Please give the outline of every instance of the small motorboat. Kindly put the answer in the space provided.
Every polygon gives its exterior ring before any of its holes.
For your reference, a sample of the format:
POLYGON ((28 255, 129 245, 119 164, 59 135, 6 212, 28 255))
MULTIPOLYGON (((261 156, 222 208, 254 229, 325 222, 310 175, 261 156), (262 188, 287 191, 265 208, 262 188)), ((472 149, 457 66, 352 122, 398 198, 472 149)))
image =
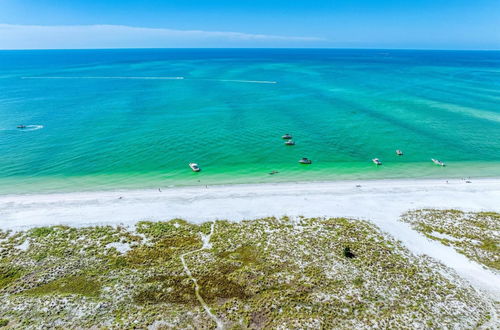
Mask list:
POLYGON ((295 145, 295 142, 292 140, 287 140, 285 143, 285 145, 291 146, 295 145))
POLYGON ((287 133, 288 134, 283 135, 282 138, 283 139, 288 140, 292 139, 292 136, 291 135, 287 133))
POLYGON ((312 161, 310 159, 306 158, 303 158, 299 160, 299 163, 304 164, 312 164, 312 161))
POLYGON ((201 169, 197 163, 189 163, 189 167, 195 172, 199 172, 201 169))
POLYGON ((382 165, 382 163, 378 158, 374 158, 373 160, 372 158, 373 163, 375 163, 377 165, 382 165))
POLYGON ((441 166, 446 166, 445 163, 437 159, 431 159, 434 164, 441 166))
POLYGON ((403 152, 402 151, 398 149, 397 151, 396 149, 396 153, 398 156, 402 156, 403 154, 403 152))
POLYGON ((17 128, 20 129, 24 129, 28 127, 25 125, 18 125, 17 128))

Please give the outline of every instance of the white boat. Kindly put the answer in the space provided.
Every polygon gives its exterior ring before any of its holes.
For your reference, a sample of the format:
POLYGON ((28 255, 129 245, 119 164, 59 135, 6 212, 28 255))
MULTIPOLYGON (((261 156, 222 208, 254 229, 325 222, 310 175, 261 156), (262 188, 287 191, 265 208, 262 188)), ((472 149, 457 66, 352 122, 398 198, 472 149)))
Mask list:
POLYGON ((285 146, 286 145, 292 146, 296 144, 295 143, 293 140, 289 140, 285 142, 285 146))
POLYGON ((312 164, 312 161, 310 159, 306 158, 303 158, 299 160, 299 163, 304 164, 312 164))
POLYGON ((199 172, 201 169, 197 163, 189 163, 189 167, 195 172, 199 172))
POLYGON ((439 160, 435 159, 431 159, 434 164, 441 166, 446 166, 445 163, 439 160))
POLYGON ((286 139, 287 140, 292 139, 292 136, 291 135, 287 133, 288 134, 283 135, 282 138, 282 139, 286 139))
POLYGON ((398 149, 397 151, 396 149, 396 153, 398 156, 402 156, 403 154, 403 152, 402 151, 398 149))
POLYGON ((373 160, 372 158, 373 163, 375 163, 377 165, 382 165, 382 163, 378 158, 374 158, 373 160))

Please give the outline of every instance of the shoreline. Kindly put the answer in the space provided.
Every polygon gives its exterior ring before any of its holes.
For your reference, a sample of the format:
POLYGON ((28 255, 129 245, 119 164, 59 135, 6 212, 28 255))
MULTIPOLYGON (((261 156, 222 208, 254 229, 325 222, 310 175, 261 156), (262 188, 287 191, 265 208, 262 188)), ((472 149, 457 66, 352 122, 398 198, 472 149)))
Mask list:
MULTIPOLYGON (((28 208, 63 208, 76 210, 78 207, 91 206, 102 209, 127 206, 127 204, 144 205, 159 203, 169 206, 185 205, 190 202, 199 204, 206 201, 251 200, 268 197, 287 199, 301 197, 308 201, 307 196, 341 197, 349 200, 337 211, 348 210, 353 211, 351 216, 369 219, 371 213, 350 208, 355 202, 351 197, 357 196, 374 200, 381 199, 387 202, 391 200, 390 196, 404 194, 403 204, 393 206, 393 210, 407 210, 417 208, 457 208, 467 210, 500 210, 494 198, 500 193, 500 178, 488 178, 468 179, 445 178, 439 179, 409 179, 390 179, 288 182, 254 183, 161 187, 145 189, 127 189, 17 194, 0 195, 0 229, 24 229, 39 226, 66 224, 66 220, 54 218, 49 222, 23 219, 24 224, 9 223, 8 218, 16 211, 24 212, 28 208), (444 202, 440 199, 432 200, 431 196, 436 196, 438 191, 458 194, 479 195, 472 199, 468 198, 465 205, 460 198, 455 201, 448 197, 444 202), (427 192, 427 204, 418 202, 423 192, 427 192), (493 193, 493 198, 483 198, 485 194, 493 193), (416 200, 409 200, 413 194, 416 200), (479 187, 484 190, 478 192, 479 187)), ((133 214, 122 217, 118 214, 101 222, 97 220, 82 222, 83 218, 90 216, 78 211, 82 219, 74 218, 70 221, 71 225, 127 224, 131 225, 138 221, 147 219, 156 220, 165 220, 185 216, 187 221, 200 222, 218 220, 249 220, 264 216, 310 216, 310 209, 304 209, 304 214, 297 213, 287 206, 279 213, 279 208, 269 209, 266 215, 257 210, 250 212, 238 212, 237 205, 232 204, 233 209, 221 211, 219 216, 214 215, 211 209, 204 208, 204 213, 193 212, 192 206, 189 210, 169 208, 153 210, 149 209, 141 210, 144 214, 135 219, 133 214)), ((323 216, 343 216, 330 214, 333 210, 331 205, 320 205, 319 201, 309 201, 318 205, 316 217, 324 210, 323 216)), ((103 217, 94 213, 97 219, 103 217)), ((42 214, 37 219, 43 219, 42 214)), ((56 214, 53 209, 52 216, 56 214)))
POLYGON ((241 221, 273 216, 306 217, 346 217, 368 220, 399 241, 416 255, 426 254, 453 269, 477 288, 487 291, 496 299, 500 299, 500 288, 493 283, 498 283, 500 276, 465 257, 452 248, 431 240, 411 229, 409 225, 398 220, 402 214, 409 210, 426 208, 445 209, 450 208, 468 211, 500 211, 500 178, 472 179, 470 183, 455 179, 427 179, 338 181, 328 182, 252 184, 212 186, 182 187, 166 189, 131 190, 42 194, 34 195, 0 195, 0 230, 25 230, 33 227, 57 225, 78 226, 117 225, 132 226, 140 220, 160 221, 180 218, 197 223, 218 220, 241 221))
POLYGON ((409 162, 392 163, 388 161, 384 166, 375 166, 371 161, 364 163, 344 163, 338 168, 335 164, 325 163, 318 163, 311 167, 300 165, 293 168, 277 166, 264 166, 258 171, 254 168, 250 169, 222 168, 212 168, 207 165, 203 166, 202 173, 194 173, 189 169, 184 168, 180 171, 164 172, 100 174, 77 176, 8 176, 0 179, 0 196, 33 194, 35 195, 82 192, 90 193, 108 191, 133 191, 154 189, 181 188, 194 188, 207 185, 212 186, 228 186, 272 184, 341 182, 368 181, 397 181, 458 180, 462 178, 485 179, 500 178, 498 162, 480 163, 468 162, 454 163, 444 168, 434 164, 409 162), (275 175, 268 175, 275 170, 279 173, 275 175))
POLYGON ((454 176, 450 177, 426 177, 382 178, 336 179, 324 179, 277 181, 238 182, 226 183, 225 182, 219 183, 209 181, 205 182, 199 181, 191 184, 173 184, 153 186, 125 187, 104 187, 96 189, 87 187, 79 190, 54 190, 29 192, 25 193, 9 192, 0 192, 0 199, 4 197, 21 196, 37 196, 60 195, 92 194, 96 194, 120 192, 124 193, 131 192, 133 193, 157 191, 159 188, 163 191, 178 190, 185 190, 203 188, 207 186, 210 188, 225 188, 259 186, 309 185, 316 184, 359 184, 375 182, 382 183, 436 183, 449 181, 449 183, 465 183, 466 180, 477 182, 492 181, 498 181, 500 185, 500 176, 467 176, 457 177, 454 176))

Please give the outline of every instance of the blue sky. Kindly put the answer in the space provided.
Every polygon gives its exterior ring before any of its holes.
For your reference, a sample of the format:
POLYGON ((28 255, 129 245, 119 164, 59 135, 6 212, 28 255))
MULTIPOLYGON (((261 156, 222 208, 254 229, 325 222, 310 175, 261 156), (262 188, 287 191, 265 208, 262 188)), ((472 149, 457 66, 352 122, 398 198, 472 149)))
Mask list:
POLYGON ((378 48, 454 49, 500 49, 500 0, 342 0, 168 0, 99 0, 0 0, 0 49, 55 48, 177 47, 323 47, 378 48))

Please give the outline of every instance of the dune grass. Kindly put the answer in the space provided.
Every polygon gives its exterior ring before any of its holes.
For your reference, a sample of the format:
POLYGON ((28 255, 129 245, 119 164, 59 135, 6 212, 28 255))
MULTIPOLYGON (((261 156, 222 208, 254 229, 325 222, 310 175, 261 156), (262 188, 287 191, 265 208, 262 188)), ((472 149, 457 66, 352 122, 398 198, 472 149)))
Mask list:
POLYGON ((343 218, 307 218, 291 219, 284 217, 237 222, 217 221, 210 242, 212 247, 198 251, 203 246, 201 236, 209 234, 211 223, 194 224, 178 219, 165 222, 139 222, 134 229, 110 226, 77 228, 58 226, 13 233, 0 232, 0 316, 21 327, 81 327, 104 326, 111 329, 144 328, 151 325, 179 328, 215 328, 215 323, 202 308, 194 293, 194 285, 183 269, 179 256, 190 251, 197 251, 185 256, 186 264, 200 287, 200 294, 211 310, 229 328, 399 328, 403 327, 452 328, 472 328, 486 322, 489 316, 487 305, 475 291, 445 267, 425 257, 416 257, 369 222, 343 218), (115 247, 117 243, 130 247, 122 253, 115 247))
POLYGON ((402 216, 402 220, 411 224, 413 228, 421 232, 429 238, 440 242, 446 245, 454 247, 457 251, 478 262, 486 266, 496 270, 500 270, 500 213, 490 212, 465 212, 458 210, 444 210, 423 209, 408 212, 402 216))

